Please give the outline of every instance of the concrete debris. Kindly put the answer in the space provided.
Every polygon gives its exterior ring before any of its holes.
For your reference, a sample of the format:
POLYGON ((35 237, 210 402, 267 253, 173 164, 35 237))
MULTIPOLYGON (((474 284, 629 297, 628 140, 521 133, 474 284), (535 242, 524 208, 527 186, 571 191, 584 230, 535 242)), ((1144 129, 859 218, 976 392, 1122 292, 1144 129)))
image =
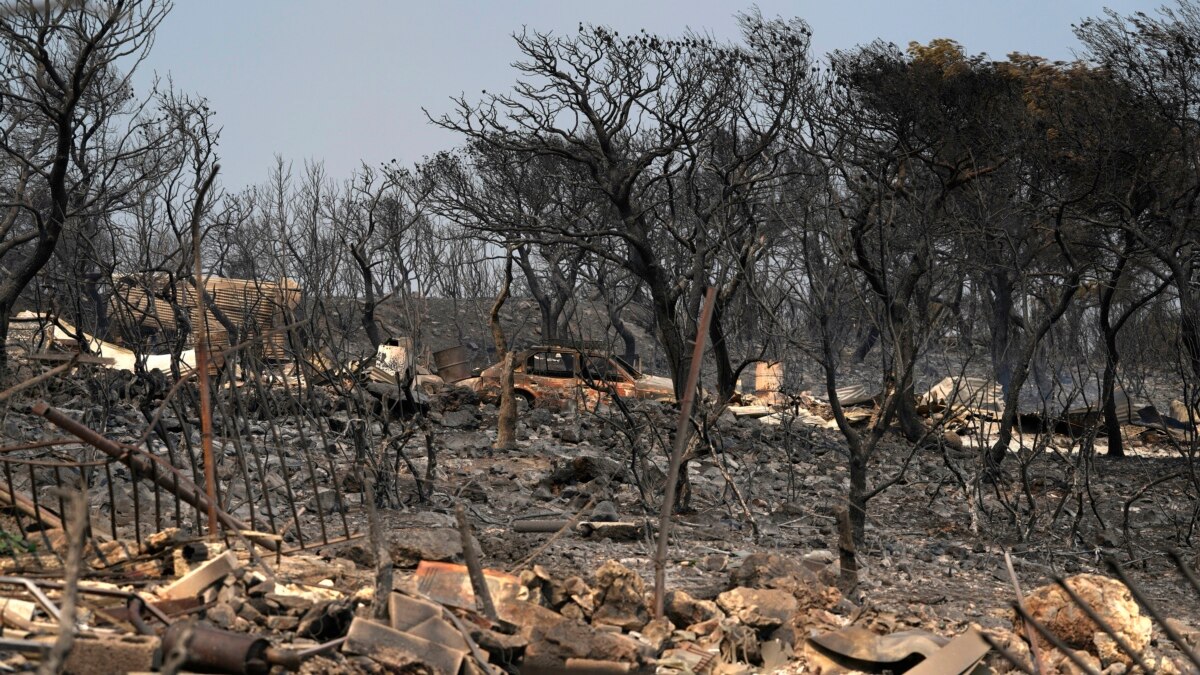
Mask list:
POLYGON ((713 600, 700 600, 693 597, 683 590, 672 590, 665 595, 665 612, 668 618, 679 628, 691 630, 693 626, 713 620, 719 620, 724 618, 724 614, 713 600))
POLYGON ((152 671, 161 663, 161 641, 157 636, 81 633, 76 637, 76 641, 63 666, 63 672, 78 675, 122 675, 126 673, 152 671))
MULTIPOLYGON (((104 609, 85 601, 87 615, 123 623, 84 633, 68 662, 68 672, 101 673, 155 670, 190 636, 184 667, 193 672, 266 672, 277 666, 315 672, 489 673, 499 666, 520 673, 746 673, 785 671, 799 663, 817 673, 906 672, 916 675, 970 672, 980 664, 1000 670, 1004 663, 981 636, 982 632, 1018 658, 1030 658, 1023 638, 1011 630, 971 627, 950 638, 885 622, 862 607, 845 610, 841 596, 823 581, 837 557, 824 548, 799 556, 760 551, 734 557, 718 553, 710 571, 729 575, 725 587, 702 596, 677 587, 667 592, 664 618, 654 619, 642 575, 624 561, 606 560, 588 576, 559 575, 536 563, 516 575, 484 569, 501 620, 489 621, 477 611, 466 567, 450 562, 421 560, 411 574, 402 572, 383 614, 376 613, 371 571, 341 558, 300 553, 282 554, 272 566, 252 558, 242 544, 227 545, 193 540, 166 529, 129 549, 138 555, 157 555, 178 578, 161 581, 154 595, 139 596, 115 586, 90 584, 87 588, 138 599, 128 607, 104 609), (136 635, 117 626, 144 626, 152 635, 136 635), (168 628, 158 617, 174 619, 168 628)), ((1034 590, 1025 601, 1031 613, 1074 647, 1073 657, 1112 675, 1131 665, 1054 585, 1034 590)), ((1150 626, 1123 584, 1099 575, 1078 575, 1067 582, 1163 672, 1172 672, 1172 662, 1149 650, 1150 626)), ((0 616, 17 636, 39 624, 53 626, 46 607, 15 593, 0 597, 0 616)), ((431 542, 439 536, 453 539, 451 528, 413 527, 393 535, 431 542)), ((1042 645, 1050 672, 1075 672, 1068 658, 1042 645)), ((591 509, 593 516, 617 517, 614 508, 591 509)), ((1197 632, 1176 621, 1176 630, 1193 640, 1197 632)), ((17 657, 35 664, 37 651, 17 657)), ((444 519, 428 517, 420 521, 440 524, 444 519)))
POLYGON ((651 618, 645 602, 646 586, 639 575, 617 562, 609 560, 596 571, 596 584, 593 601, 595 608, 592 617, 592 624, 616 626, 624 630, 640 630, 651 618))
POLYGON ((790 592, 774 589, 759 589, 739 587, 722 593, 718 597, 716 603, 722 610, 742 623, 757 629, 767 629, 779 627, 790 621, 799 608, 799 603, 790 592))
POLYGON ((450 528, 400 528, 389 533, 389 552, 394 565, 409 568, 416 567, 421 561, 444 562, 452 562, 462 559, 462 545, 456 531, 450 528))

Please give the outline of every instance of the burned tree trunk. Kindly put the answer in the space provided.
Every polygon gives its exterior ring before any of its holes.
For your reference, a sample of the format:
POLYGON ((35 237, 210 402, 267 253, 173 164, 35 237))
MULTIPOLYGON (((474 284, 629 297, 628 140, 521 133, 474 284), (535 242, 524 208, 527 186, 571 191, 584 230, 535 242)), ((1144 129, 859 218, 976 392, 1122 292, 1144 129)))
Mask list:
POLYGON ((513 376, 514 358, 509 351, 500 317, 501 309, 509 296, 512 282, 513 252, 510 247, 506 253, 504 280, 500 291, 491 309, 489 321, 496 352, 502 363, 501 384, 501 398, 497 426, 497 435, 494 447, 502 450, 511 449, 515 444, 517 410, 513 376))

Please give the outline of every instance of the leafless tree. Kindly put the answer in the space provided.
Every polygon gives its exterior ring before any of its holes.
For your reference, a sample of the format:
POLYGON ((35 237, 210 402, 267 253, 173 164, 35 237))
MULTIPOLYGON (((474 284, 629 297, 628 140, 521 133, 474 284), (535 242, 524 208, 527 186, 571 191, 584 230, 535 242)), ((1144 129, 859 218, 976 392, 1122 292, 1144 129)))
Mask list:
POLYGON ((81 3, 45 3, 23 0, 0 17, 0 40, 4 74, 0 78, 0 154, 17 190, 5 194, 4 205, 10 215, 0 236, 0 255, 6 264, 0 283, 0 341, 6 340, 9 319, 20 295, 51 257, 65 230, 79 223, 90 223, 119 207, 145 174, 155 172, 153 151, 163 140, 145 109, 147 101, 134 98, 130 76, 152 45, 154 33, 169 9, 169 3, 131 0, 81 3))
MULTIPOLYGON (((657 332, 678 390, 690 359, 687 347, 704 288, 712 283, 717 259, 726 256, 753 257, 763 245, 743 204, 747 195, 767 177, 776 141, 793 128, 809 73, 807 26, 799 21, 765 20, 751 13, 742 18, 746 45, 720 45, 705 37, 691 36, 673 40, 643 33, 624 37, 606 28, 583 27, 572 37, 526 32, 515 38, 524 58, 516 67, 524 77, 510 94, 487 94, 479 104, 460 99, 455 113, 435 118, 435 122, 478 142, 514 152, 556 157, 576 166, 606 202, 612 217, 595 218, 585 230, 577 223, 536 223, 526 229, 530 236, 551 244, 566 242, 611 260, 641 280, 651 300, 657 332), (685 199, 672 199, 673 190, 691 190, 693 208, 684 218, 685 199), (699 168, 710 165, 709 184, 720 187, 701 190, 699 168), (729 230, 720 227, 737 220, 729 230)), ((747 266, 730 262, 723 296, 737 289, 737 277, 747 266)), ((720 364, 723 395, 733 368, 720 364)))

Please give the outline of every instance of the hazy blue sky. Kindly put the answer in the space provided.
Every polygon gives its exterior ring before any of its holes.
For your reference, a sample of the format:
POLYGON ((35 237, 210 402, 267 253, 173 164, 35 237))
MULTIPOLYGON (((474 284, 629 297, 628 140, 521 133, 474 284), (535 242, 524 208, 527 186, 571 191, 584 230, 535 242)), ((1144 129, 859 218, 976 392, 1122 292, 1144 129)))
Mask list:
MULTIPOLYGON (((223 184, 232 189, 264 180, 276 153, 300 166, 307 159, 324 160, 331 175, 342 179, 362 161, 375 164, 394 158, 406 164, 458 143, 457 138, 428 124, 420 108, 445 112, 450 96, 504 88, 515 79, 510 65, 518 56, 510 35, 524 27, 570 33, 581 22, 605 24, 627 33, 643 28, 662 34, 677 34, 689 28, 732 40, 738 34, 734 14, 750 5, 733 2, 604 0, 584 3, 559 0, 492 2, 457 0, 419 3, 393 0, 179 0, 162 27, 140 80, 147 84, 153 73, 172 76, 178 89, 208 97, 222 127, 221 149, 223 184)), ((771 0, 757 3, 764 15, 801 16, 812 25, 815 51, 820 54, 881 38, 901 45, 941 37, 955 38, 971 52, 986 52, 997 59, 1014 50, 1068 60, 1077 46, 1070 25, 1109 6, 1122 13, 1156 8, 1161 2, 1126 0, 794 0, 790 2, 771 0)))

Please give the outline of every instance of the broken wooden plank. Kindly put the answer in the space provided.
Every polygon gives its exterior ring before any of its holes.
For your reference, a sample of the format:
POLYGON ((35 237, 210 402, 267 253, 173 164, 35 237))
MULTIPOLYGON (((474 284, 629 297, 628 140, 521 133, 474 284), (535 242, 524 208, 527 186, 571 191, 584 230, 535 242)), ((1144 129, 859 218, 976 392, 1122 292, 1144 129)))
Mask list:
POLYGON ((237 559, 232 551, 225 552, 207 561, 184 576, 159 591, 158 596, 167 599, 179 599, 197 596, 210 586, 220 581, 239 567, 237 559))

